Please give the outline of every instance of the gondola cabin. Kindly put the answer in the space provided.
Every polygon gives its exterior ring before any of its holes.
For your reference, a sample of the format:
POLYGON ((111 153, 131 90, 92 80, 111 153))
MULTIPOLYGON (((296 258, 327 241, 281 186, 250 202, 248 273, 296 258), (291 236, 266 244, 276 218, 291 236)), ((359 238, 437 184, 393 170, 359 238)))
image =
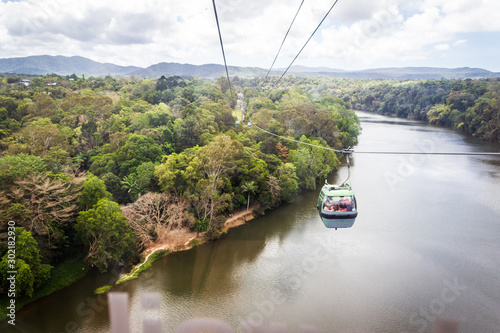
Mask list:
POLYGON ((353 190, 350 185, 346 184, 342 186, 325 184, 320 193, 317 206, 321 219, 327 228, 347 228, 352 227, 358 214, 356 201, 353 190))

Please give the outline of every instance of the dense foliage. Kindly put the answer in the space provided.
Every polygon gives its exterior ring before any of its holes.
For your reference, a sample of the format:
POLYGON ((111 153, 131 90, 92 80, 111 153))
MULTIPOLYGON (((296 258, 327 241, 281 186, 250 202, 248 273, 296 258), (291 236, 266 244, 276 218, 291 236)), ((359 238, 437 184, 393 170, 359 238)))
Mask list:
POLYGON ((278 85, 272 80, 234 78, 232 90, 223 77, 214 82, 199 79, 164 76, 158 79, 149 79, 101 77, 88 79, 71 76, 46 75, 42 77, 31 77, 29 83, 16 76, 2 77, 0 84, 0 217, 2 221, 0 252, 2 258, 7 251, 6 221, 15 220, 20 239, 33 254, 32 258, 19 257, 18 267, 28 296, 50 275, 50 266, 84 254, 87 263, 105 269, 123 257, 134 258, 139 251, 155 242, 165 242, 173 229, 186 228, 206 233, 206 237, 218 237, 229 212, 255 203, 264 210, 293 200, 300 189, 314 189, 338 164, 336 153, 267 134, 255 127, 245 125, 250 118, 258 127, 281 136, 314 145, 340 149, 355 145, 359 131, 358 120, 351 108, 427 121, 456 128, 484 139, 496 141, 500 139, 500 79, 419 81, 367 80, 286 77, 278 85), (243 99, 237 100, 230 91, 243 92, 243 99), (235 119, 243 120, 240 126, 235 126, 235 119), (245 105, 245 119, 240 109, 245 105))
MULTIPOLYGON (((163 76, 158 79, 117 78, 109 77, 84 79, 73 76, 46 75, 42 77, 31 77, 29 83, 13 76, 2 78, 0 84, 0 217, 2 221, 0 258, 7 252, 6 221, 16 221, 18 240, 26 249, 16 262, 25 296, 30 296, 50 275, 50 266, 78 256, 104 270, 121 258, 135 258, 138 252, 155 242, 165 242, 173 229, 190 228, 213 238, 220 234, 228 212, 255 204, 263 210, 292 201, 301 189, 314 189, 338 164, 337 155, 331 151, 283 139, 285 137, 309 144, 340 149, 355 145, 359 131, 358 120, 351 108, 422 120, 453 127, 484 139, 498 141, 500 137, 500 79, 419 81, 365 80, 285 77, 278 86, 273 81, 233 79, 232 90, 223 77, 214 82, 199 79, 163 76), (246 125, 250 117, 258 127, 281 136, 277 137, 246 125), (243 100, 230 95, 231 91, 243 92, 243 100), (235 126, 235 119, 243 120, 240 126, 235 126), (245 119, 240 109, 245 105, 245 119)), ((6 265, 1 264, 0 273, 5 274, 6 265)))
POLYGON ((234 78, 232 90, 223 78, 213 82, 199 79, 163 76, 159 79, 80 78, 75 75, 66 77, 47 75, 42 77, 29 77, 29 83, 11 75, 0 80, 0 216, 2 223, 0 258, 6 254, 6 221, 15 221, 21 236, 30 235, 29 245, 35 258, 31 261, 19 257, 19 269, 26 273, 27 296, 50 274, 50 267, 72 258, 84 258, 88 264, 105 270, 122 258, 133 260, 142 249, 155 242, 165 242, 174 228, 191 228, 211 238, 219 235, 228 214, 237 208, 244 208, 254 203, 263 210, 276 206, 281 202, 292 202, 300 189, 312 189, 338 166, 336 153, 272 136, 246 124, 250 116, 259 127, 271 132, 310 144, 340 149, 355 144, 359 131, 357 118, 348 103, 327 93, 316 96, 299 89, 291 82, 281 89, 275 89, 268 84, 258 90, 259 81, 234 78), (237 105, 246 105, 246 120, 238 128, 234 121, 242 114, 237 105), (230 91, 244 92, 244 100, 237 101, 230 91))
POLYGON ((8 290, 10 283, 8 271, 17 271, 15 287, 15 294, 19 296, 32 296, 34 289, 42 285, 49 278, 52 266, 41 263, 41 257, 35 240, 30 233, 21 227, 15 228, 16 242, 15 263, 13 268, 9 262, 9 258, 8 253, 4 255, 0 263, 0 274, 2 277, 0 284, 4 290, 8 290))
POLYGON ((329 84, 321 83, 321 79, 308 78, 303 80, 307 90, 313 93, 325 94, 335 96, 350 104, 352 109, 370 111, 382 114, 426 121, 431 123, 455 128, 468 134, 490 141, 500 141, 500 78, 479 79, 427 80, 409 80, 405 81, 387 80, 360 80, 332 79, 329 84))

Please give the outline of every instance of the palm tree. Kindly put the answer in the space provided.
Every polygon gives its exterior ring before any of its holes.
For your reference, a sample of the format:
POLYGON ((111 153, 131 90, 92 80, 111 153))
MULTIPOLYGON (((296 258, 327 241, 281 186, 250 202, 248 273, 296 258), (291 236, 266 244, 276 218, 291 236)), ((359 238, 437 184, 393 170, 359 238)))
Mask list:
POLYGON ((135 175, 130 174, 130 175, 125 176, 121 182, 123 188, 127 190, 132 201, 136 201, 138 197, 142 194, 141 191, 140 187, 136 179, 135 180, 135 175))
POLYGON ((241 185, 242 193, 248 193, 247 206, 247 212, 249 208, 250 197, 250 194, 255 194, 255 193, 258 188, 255 184, 254 181, 252 181, 241 185))

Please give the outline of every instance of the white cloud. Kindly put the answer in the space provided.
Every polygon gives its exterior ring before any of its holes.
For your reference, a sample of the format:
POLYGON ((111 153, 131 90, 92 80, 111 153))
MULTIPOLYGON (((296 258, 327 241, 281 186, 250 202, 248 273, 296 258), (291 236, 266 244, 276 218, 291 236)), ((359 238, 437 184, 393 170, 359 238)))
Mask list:
MULTIPOLYGON (((0 2, 0 57, 22 56, 42 54, 82 55, 98 61, 145 66, 164 61, 172 61, 197 64, 208 63, 223 63, 212 4, 205 0, 145 0, 141 1, 121 0, 26 0, 17 2, 0 2)), ((431 59, 434 53, 458 46, 465 50, 468 44, 460 34, 474 32, 500 32, 500 20, 495 16, 500 10, 500 2, 495 0, 481 0, 474 2, 467 0, 378 0, 360 0, 350 1, 340 0, 315 37, 300 56, 299 63, 336 67, 364 67, 386 63, 431 59)), ((217 0, 217 6, 227 59, 230 65, 269 67, 301 0, 217 0)), ((305 1, 275 67, 285 67, 297 53, 332 4, 331 0, 305 1)))
POLYGON ((434 46, 435 49, 439 51, 446 51, 450 49, 450 45, 445 43, 446 44, 438 44, 434 46))
POLYGON ((373 64, 406 61, 419 61, 431 58, 434 51, 442 51, 450 48, 450 44, 457 46, 466 44, 465 40, 456 40, 457 34, 466 32, 487 31, 500 31, 500 20, 495 19, 495 15, 500 9, 500 2, 486 1, 474 3, 460 0, 451 2, 442 0, 429 0, 404 8, 401 4, 373 12, 371 17, 357 21, 349 25, 334 26, 322 31, 323 43, 315 43, 314 48, 310 48, 308 53, 310 57, 318 55, 332 59, 332 63, 338 62, 353 67, 366 67, 373 64), (403 11, 409 8, 413 11, 403 11))

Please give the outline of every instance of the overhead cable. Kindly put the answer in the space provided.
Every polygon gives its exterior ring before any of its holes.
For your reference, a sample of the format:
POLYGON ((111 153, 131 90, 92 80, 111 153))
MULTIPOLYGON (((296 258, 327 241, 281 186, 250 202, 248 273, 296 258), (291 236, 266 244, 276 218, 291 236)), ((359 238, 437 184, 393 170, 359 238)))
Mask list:
POLYGON ((328 147, 321 146, 308 143, 293 139, 276 134, 268 131, 258 126, 249 119, 251 124, 257 128, 261 131, 266 133, 280 138, 286 140, 294 142, 301 144, 308 145, 314 147, 323 149, 336 152, 339 153, 344 153, 344 151, 342 150, 338 150, 328 147))
POLYGON ((330 8, 326 14, 316 28, 308 39, 300 50, 281 76, 278 80, 275 85, 277 85, 288 71, 298 57, 317 31, 319 29, 323 22, 335 6, 339 0, 336 0, 330 8))
POLYGON ((265 83, 278 57, 286 39, 297 17, 304 2, 304 0, 302 0, 302 1, 291 23, 285 35, 277 53, 271 66, 268 71, 264 80, 264 84, 265 83))
POLYGON ((214 12, 217 24, 218 31, 220 42, 221 47, 224 61, 225 69, 229 86, 230 94, 231 98, 233 96, 231 86, 231 84, 228 72, 228 68, 225 55, 223 44, 218 17, 216 7, 215 0, 212 0, 213 4, 214 12))
POLYGON ((426 152, 392 151, 355 151, 351 149, 345 149, 339 150, 328 147, 321 146, 308 143, 287 137, 279 135, 263 129, 254 123, 250 120, 251 124, 255 127, 261 131, 279 138, 297 143, 335 152, 345 154, 370 154, 393 155, 440 155, 471 156, 475 155, 496 156, 500 156, 500 152, 426 152))
POLYGON ((413 152, 399 151, 401 152, 393 151, 356 151, 356 153, 361 154, 372 154, 395 155, 460 155, 464 156, 473 155, 500 155, 500 152, 422 152, 424 151, 418 152, 413 152))

